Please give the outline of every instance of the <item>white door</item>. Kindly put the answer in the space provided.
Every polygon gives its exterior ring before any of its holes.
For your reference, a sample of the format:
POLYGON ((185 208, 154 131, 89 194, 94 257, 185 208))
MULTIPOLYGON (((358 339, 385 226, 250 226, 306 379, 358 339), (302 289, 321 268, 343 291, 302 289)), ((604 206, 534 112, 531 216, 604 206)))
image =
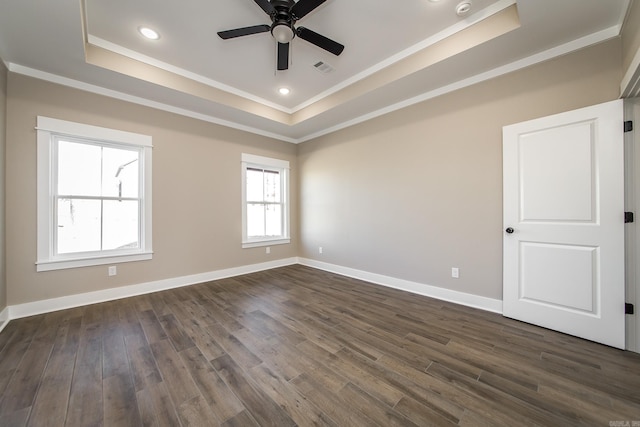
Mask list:
POLYGON ((620 100, 503 127, 504 240, 503 312, 505 316, 619 348, 625 347, 624 280, 624 188, 623 101, 620 100))

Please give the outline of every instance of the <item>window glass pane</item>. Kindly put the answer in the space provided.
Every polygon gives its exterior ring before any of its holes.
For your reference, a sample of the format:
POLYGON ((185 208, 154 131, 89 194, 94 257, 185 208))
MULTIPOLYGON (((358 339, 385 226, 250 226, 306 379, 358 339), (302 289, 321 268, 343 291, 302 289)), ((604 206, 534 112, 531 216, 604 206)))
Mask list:
POLYGON ((271 171, 265 171, 264 176, 265 197, 265 201, 270 202, 280 202, 280 176, 279 172, 271 171))
POLYGON ((101 196, 101 147, 95 145, 76 143, 62 140, 58 140, 58 194, 65 195, 101 196))
POLYGON ((109 147, 103 147, 103 158, 102 195, 109 197, 120 197, 137 198, 139 187, 139 152, 131 150, 109 147))
POLYGON ((100 251, 101 219, 101 202, 97 200, 58 199, 57 208, 57 253, 61 254, 83 252, 96 251, 100 251))
POLYGON ((265 225, 264 221, 265 215, 265 206, 261 204, 247 204, 247 237, 257 237, 264 236, 265 230, 265 225))
POLYGON ((264 187, 263 178, 264 174, 262 170, 250 169, 246 169, 246 195, 247 201, 256 201, 260 202, 264 201, 263 191, 264 187))
POLYGON ((103 205, 103 250, 124 249, 134 249, 139 248, 139 235, 138 231, 139 215, 139 201, 112 201, 106 200, 103 205))
POLYGON ((265 220, 266 236, 282 236, 282 212, 281 205, 266 205, 265 220))

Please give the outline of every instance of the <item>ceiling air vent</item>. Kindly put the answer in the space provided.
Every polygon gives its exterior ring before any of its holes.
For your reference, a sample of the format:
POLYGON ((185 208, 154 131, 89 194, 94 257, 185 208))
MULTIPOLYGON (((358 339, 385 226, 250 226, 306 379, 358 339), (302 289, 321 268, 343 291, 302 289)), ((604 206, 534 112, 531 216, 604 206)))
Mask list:
POLYGON ((334 71, 334 68, 328 64, 322 61, 320 61, 316 63, 315 62, 314 66, 318 71, 324 74, 327 74, 334 71))

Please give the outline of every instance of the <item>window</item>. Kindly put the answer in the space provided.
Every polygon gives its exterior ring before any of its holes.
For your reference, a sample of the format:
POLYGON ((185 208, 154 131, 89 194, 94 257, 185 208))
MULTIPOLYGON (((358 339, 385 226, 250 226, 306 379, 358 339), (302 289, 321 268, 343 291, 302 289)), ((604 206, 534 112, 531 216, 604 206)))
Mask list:
POLYGON ((38 211, 38 228, 37 271, 41 271, 151 259, 151 137, 143 135, 75 123, 38 116, 37 123, 38 167, 37 171, 38 211))
POLYGON ((289 243, 289 207, 288 202, 289 184, 288 180, 289 168, 289 162, 265 157, 242 154, 242 199, 243 233, 242 240, 243 248, 289 243))

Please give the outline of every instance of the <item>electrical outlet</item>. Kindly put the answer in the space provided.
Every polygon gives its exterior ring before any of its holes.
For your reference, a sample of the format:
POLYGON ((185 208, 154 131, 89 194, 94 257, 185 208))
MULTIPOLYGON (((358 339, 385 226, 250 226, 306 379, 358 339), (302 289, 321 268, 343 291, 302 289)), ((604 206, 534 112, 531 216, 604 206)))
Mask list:
POLYGON ((109 266, 108 269, 108 276, 113 276, 117 275, 117 267, 115 266, 109 266))
POLYGON ((451 269, 451 277, 454 278, 459 278, 459 268, 454 267, 454 268, 451 269))
POLYGON ((319 254, 322 254, 323 252, 323 247, 321 246, 318 248, 319 254))
POLYGON ((266 247, 266 254, 270 254, 271 252, 271 251, 270 247, 266 247))

